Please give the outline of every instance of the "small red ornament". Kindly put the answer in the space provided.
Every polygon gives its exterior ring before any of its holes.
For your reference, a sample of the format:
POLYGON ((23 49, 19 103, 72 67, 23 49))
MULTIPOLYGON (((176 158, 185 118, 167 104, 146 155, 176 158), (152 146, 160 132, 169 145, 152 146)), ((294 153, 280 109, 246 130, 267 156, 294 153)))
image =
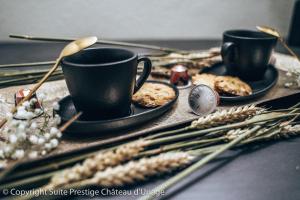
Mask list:
POLYGON ((190 77, 188 73, 188 69, 183 65, 174 65, 176 66, 172 67, 171 72, 170 83, 175 85, 178 86, 184 86, 188 85, 190 77))
MULTIPOLYGON (((15 106, 16 106, 30 93, 30 89, 23 89, 19 90, 19 91, 15 93, 15 106)), ((34 105, 34 108, 39 108, 41 109, 42 107, 37 98, 36 93, 34 93, 30 99, 34 98, 38 100, 37 101, 34 105)))

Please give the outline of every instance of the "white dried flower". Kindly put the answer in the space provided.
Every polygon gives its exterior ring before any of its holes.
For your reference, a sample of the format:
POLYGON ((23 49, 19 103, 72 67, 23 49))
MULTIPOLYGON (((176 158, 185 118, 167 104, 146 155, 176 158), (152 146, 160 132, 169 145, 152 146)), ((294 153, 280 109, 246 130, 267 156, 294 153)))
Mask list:
POLYGON ((24 157, 24 150, 22 149, 18 149, 12 154, 12 158, 15 159, 20 159, 24 157))
POLYGON ((26 102, 23 102, 22 106, 26 107, 24 108, 29 108, 30 106, 30 105, 29 101, 24 101, 26 102))
POLYGON ((4 154, 7 155, 9 155, 12 151, 12 147, 8 145, 6 145, 3 150, 4 150, 4 154))
POLYGON ((17 127, 19 125, 20 121, 14 120, 13 121, 12 119, 11 124, 13 127, 17 127))
POLYGON ((286 76, 290 77, 291 75, 292 77, 292 73, 288 71, 287 73, 286 71, 286 76))
POLYGON ((55 127, 51 127, 50 132, 51 135, 54 136, 60 131, 55 127))
POLYGON ((18 140, 22 141, 26 139, 26 133, 24 132, 18 132, 18 140))
POLYGON ((58 132, 56 136, 58 137, 56 138, 61 138, 62 137, 62 133, 60 132, 58 132))
POLYGON ((9 134, 9 141, 11 144, 15 144, 16 143, 18 139, 16 135, 15 134, 11 134, 10 136, 9 134))
POLYGON ((3 159, 5 158, 4 150, 2 149, 0 149, 0 158, 3 159))
POLYGON ((36 129, 38 127, 36 122, 32 122, 30 128, 32 129, 36 129))
POLYGON ((48 151, 52 149, 52 144, 50 143, 46 143, 44 146, 47 151, 48 149, 48 151))
POLYGON ((38 139, 39 139, 36 135, 32 135, 29 137, 29 141, 33 144, 37 144, 38 143, 38 139))
POLYGON ((54 119, 54 123, 55 125, 59 125, 61 122, 61 117, 57 114, 55 114, 54 119))
POLYGON ((17 108, 17 112, 25 111, 25 107, 23 106, 24 105, 20 106, 17 108))
POLYGON ((54 148, 58 146, 58 140, 56 139, 51 139, 50 142, 52 146, 52 148, 54 148))
POLYGON ((290 82, 288 82, 284 84, 284 86, 289 88, 290 87, 294 84, 290 82))
POLYGON ((25 129, 26 127, 24 123, 20 123, 18 126, 18 130, 21 131, 25 131, 25 129))
POLYGON ((44 136, 46 140, 49 140, 51 137, 52 136, 48 133, 45 133, 44 136))
POLYGON ((41 145, 45 143, 45 139, 43 137, 39 137, 41 138, 38 138, 38 144, 41 145))
MULTIPOLYGON (((44 110, 38 109, 34 109, 34 105, 38 100, 33 98, 29 101, 27 101, 20 106, 17 111, 14 117, 12 113, 7 113, 8 122, 7 122, 5 127, 1 130, 1 134, 8 140, 1 144, 0 153, 0 159, 19 159, 27 156, 30 158, 35 158, 39 155, 46 155, 48 151, 50 151, 58 146, 59 142, 57 138, 61 137, 61 133, 56 127, 60 121, 60 117, 57 115, 51 118, 51 116, 44 110), (44 118, 44 123, 39 123, 43 120, 32 119, 38 115, 43 114, 39 117, 44 118), (13 119, 15 116, 18 119, 13 119)), ((54 107, 56 106, 54 103, 54 107)))
POLYGON ((53 109, 57 111, 60 109, 60 106, 58 102, 54 102, 52 105, 53 109))
POLYGON ((36 158, 37 158, 38 154, 38 152, 36 151, 32 151, 28 154, 29 158, 33 159, 36 158))
POLYGON ((34 111, 34 114, 37 115, 38 115, 42 113, 42 110, 38 108, 37 107, 34 111))

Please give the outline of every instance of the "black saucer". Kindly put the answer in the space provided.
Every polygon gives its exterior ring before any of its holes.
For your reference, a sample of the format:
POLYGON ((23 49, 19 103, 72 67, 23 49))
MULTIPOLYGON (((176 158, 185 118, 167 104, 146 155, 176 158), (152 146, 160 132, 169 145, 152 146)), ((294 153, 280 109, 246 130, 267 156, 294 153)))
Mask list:
MULTIPOLYGON (((177 100, 179 93, 177 88, 167 83, 155 81, 146 81, 151 82, 164 84, 172 88, 175 92, 176 97, 173 100, 162 106, 154 108, 147 108, 132 104, 131 107, 132 113, 128 116, 114 119, 94 121, 84 121, 79 119, 72 123, 64 132, 70 133, 79 134, 93 134, 93 133, 97 134, 101 133, 114 131, 131 128, 146 122, 157 117, 161 115, 170 109, 171 109, 177 100)), ((59 101, 60 109, 55 113, 59 114, 62 120, 62 123, 64 123, 74 116, 76 114, 76 110, 72 101, 71 96, 67 96, 59 101)))
MULTIPOLYGON (((265 74, 262 80, 256 81, 244 81, 247 83, 252 87, 253 92, 251 95, 245 96, 228 96, 220 95, 220 100, 223 102, 235 102, 248 100, 259 97, 264 95, 276 84, 278 77, 278 72, 276 68, 272 65, 269 65, 265 74)), ((225 65, 221 62, 214 65, 210 67, 205 68, 200 72, 205 73, 206 73, 218 75, 228 75, 225 65)))

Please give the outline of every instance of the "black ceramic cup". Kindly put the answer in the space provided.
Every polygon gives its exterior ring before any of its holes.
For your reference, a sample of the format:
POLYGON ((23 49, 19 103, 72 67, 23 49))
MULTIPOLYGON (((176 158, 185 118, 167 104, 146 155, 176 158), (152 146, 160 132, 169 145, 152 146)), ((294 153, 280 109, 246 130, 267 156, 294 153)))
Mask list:
POLYGON ((128 50, 116 48, 89 48, 70 56, 64 58, 61 63, 62 68, 68 89, 72 98, 76 111, 83 111, 82 119, 86 120, 113 119, 111 118, 123 117, 130 114, 131 108, 130 110, 132 96, 144 83, 148 77, 151 71, 151 61, 145 57, 138 57, 135 53, 128 50), (137 67, 139 62, 144 62, 144 68, 140 77, 136 81, 137 67))
POLYGON ((223 42, 222 46, 221 51, 222 58, 227 70, 230 75, 238 76, 245 80, 251 80, 253 81, 262 79, 265 73, 269 63, 272 53, 277 41, 276 37, 261 32, 246 30, 230 30, 223 33, 223 42))

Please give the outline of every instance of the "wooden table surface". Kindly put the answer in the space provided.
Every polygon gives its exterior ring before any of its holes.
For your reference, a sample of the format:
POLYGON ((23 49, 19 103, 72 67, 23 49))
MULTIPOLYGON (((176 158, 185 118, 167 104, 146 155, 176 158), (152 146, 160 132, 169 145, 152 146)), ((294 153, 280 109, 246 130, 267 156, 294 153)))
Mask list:
MULTIPOLYGON (((300 138, 282 142, 258 150, 240 153, 241 152, 229 152, 228 155, 221 156, 222 158, 209 164, 193 176, 184 181, 165 195, 164 198, 181 199, 281 199, 300 199, 300 153, 300 138)), ((187 95, 190 89, 184 89, 180 91, 180 96, 177 103, 172 110, 157 119, 128 131, 124 131, 117 133, 110 133, 104 134, 91 138, 84 138, 64 137, 58 149, 52 153, 55 154, 98 144, 109 141, 106 139, 124 138, 141 134, 145 130, 150 130, 159 127, 163 127, 169 124, 196 118, 191 112, 187 103, 187 95)), ((2 42, 0 45, 0 64, 26 62, 54 60, 58 53, 64 44, 60 43, 20 42, 2 42)), ((172 47, 183 49, 204 49, 219 45, 219 41, 160 41, 156 42, 146 41, 146 43, 172 47)), ((284 72, 280 71, 280 77, 275 87, 271 89, 268 94, 260 98, 250 102, 243 102, 240 104, 246 104, 275 98, 295 93, 300 91, 296 89, 287 89, 283 85, 287 78, 284 72)), ((48 104, 63 97, 68 94, 64 80, 45 83, 39 91, 44 92, 48 95, 48 104)), ((16 86, 7 88, 0 89, 0 114, 6 113, 13 100, 13 93, 24 86, 16 86)), ((280 54, 276 54, 277 62, 276 66, 281 69, 297 66, 295 60, 288 56, 280 54)), ((162 181, 158 181, 140 185, 135 187, 144 187, 149 189, 162 181)), ((121 196, 117 197, 111 196, 106 198, 131 199, 135 197, 121 196)), ((141 49, 132 49, 135 51, 142 53, 147 51, 141 49)), ((220 106, 233 106, 229 104, 223 104, 220 106)))

